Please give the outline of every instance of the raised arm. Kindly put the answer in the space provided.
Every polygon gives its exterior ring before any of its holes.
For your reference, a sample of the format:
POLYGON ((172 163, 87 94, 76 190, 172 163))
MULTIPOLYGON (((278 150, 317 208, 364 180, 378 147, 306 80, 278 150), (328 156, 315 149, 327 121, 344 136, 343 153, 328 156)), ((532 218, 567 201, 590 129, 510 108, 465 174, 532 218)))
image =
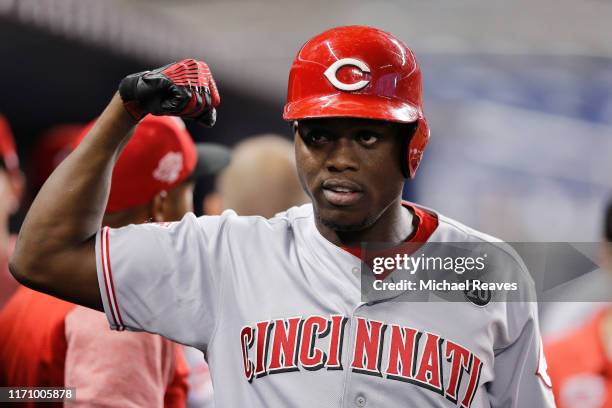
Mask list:
POLYGON ((173 115, 195 119, 206 125, 213 126, 215 119, 215 106, 220 102, 213 79, 206 64, 193 60, 185 60, 152 71, 130 75, 121 82, 119 92, 112 99, 89 133, 71 155, 67 157, 49 178, 34 201, 22 226, 14 253, 10 261, 10 271, 19 282, 29 287, 84 306, 102 310, 96 271, 95 235, 101 227, 109 192, 113 166, 123 147, 129 141, 131 131, 138 121, 148 113, 159 115, 173 115))
POLYGON ((130 131, 137 122, 125 111, 120 96, 116 94, 87 136, 72 154, 68 156, 52 174, 35 199, 22 226, 14 253, 10 262, 10 269, 14 277, 21 283, 32 288, 70 301, 101 310, 101 304, 97 280, 94 245, 96 233, 101 226, 109 191, 113 165, 123 146, 129 139, 130 131))

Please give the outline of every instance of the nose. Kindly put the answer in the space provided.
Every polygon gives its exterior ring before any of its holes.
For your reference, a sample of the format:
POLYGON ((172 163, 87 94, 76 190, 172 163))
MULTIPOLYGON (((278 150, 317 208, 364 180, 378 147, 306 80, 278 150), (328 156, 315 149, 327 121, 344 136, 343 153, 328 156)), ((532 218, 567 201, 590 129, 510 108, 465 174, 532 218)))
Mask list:
POLYGON ((329 150, 326 162, 327 169, 331 172, 355 171, 359 168, 354 143, 350 138, 344 137, 340 137, 333 143, 330 150, 329 150))

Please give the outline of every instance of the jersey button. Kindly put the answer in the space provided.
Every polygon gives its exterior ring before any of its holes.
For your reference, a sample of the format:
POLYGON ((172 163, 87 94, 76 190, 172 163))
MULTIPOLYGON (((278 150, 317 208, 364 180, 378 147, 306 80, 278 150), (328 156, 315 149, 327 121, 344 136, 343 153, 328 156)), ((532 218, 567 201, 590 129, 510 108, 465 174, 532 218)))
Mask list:
POLYGON ((360 408, 362 408, 366 406, 366 402, 367 402, 365 397, 363 396, 358 396, 355 401, 355 405, 360 408))

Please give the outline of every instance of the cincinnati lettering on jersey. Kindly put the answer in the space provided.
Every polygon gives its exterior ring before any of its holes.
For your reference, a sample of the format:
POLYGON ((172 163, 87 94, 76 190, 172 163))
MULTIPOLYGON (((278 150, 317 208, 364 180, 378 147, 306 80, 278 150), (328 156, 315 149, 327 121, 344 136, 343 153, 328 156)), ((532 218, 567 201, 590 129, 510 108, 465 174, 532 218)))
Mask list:
MULTIPOLYGON (((469 408, 478 388, 483 363, 481 359, 464 347, 433 333, 421 332, 412 328, 356 317, 355 322, 353 348, 349 369, 356 373, 376 376, 388 379, 410 383, 437 393, 461 407, 469 408), (462 382, 464 386, 463 394, 459 395, 462 382), (381 367, 384 356, 386 364, 381 367)), ((302 370, 342 370, 342 349, 348 317, 333 314, 329 318, 314 315, 307 318, 297 317, 258 322, 253 326, 242 327, 240 334, 245 378, 250 382, 257 378, 279 373, 302 370), (325 350, 321 349, 322 342, 326 345, 325 350)))

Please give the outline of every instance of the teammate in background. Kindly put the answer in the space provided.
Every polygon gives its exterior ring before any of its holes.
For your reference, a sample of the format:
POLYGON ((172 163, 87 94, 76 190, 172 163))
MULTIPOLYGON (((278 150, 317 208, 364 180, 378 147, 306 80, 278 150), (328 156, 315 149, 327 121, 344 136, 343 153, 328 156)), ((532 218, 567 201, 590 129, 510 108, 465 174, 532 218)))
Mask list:
MULTIPOLYGON (((117 333, 109 330, 104 314, 22 287, 15 294, 0 315, 0 384, 15 386, 63 386, 76 387, 78 400, 69 405, 84 406, 98 405, 111 406, 184 407, 186 402, 188 369, 183 358, 181 346, 155 335, 144 333, 117 333)), ((165 222, 179 219, 193 207, 192 199, 193 179, 205 171, 219 171, 219 167, 211 168, 209 163, 217 161, 203 145, 196 146, 179 118, 150 116, 139 124, 115 166, 110 196, 103 223, 116 228, 130 223, 165 222)))
POLYGON ((223 210, 230 209, 234 210, 237 214, 246 216, 257 215, 269 218, 288 208, 309 202, 301 186, 296 172, 293 145, 283 137, 271 134, 254 136, 248 138, 234 147, 232 160, 229 166, 221 172, 217 179, 215 192, 205 198, 204 208, 207 215, 220 214, 223 210))
MULTIPOLYGON (((559 338, 547 344, 545 349, 556 402, 559 408, 612 408, 612 308, 609 304, 602 307, 584 324, 570 331, 559 338)), ((612 201, 608 206, 605 217, 604 238, 601 253, 602 267, 612 274, 612 201)), ((612 287, 607 289, 612 292, 612 287)))
POLYGON ((0 114, 0 311, 18 286, 17 281, 13 278, 9 272, 8 263, 9 258, 14 246, 16 238, 10 234, 9 225, 9 218, 18 211, 24 187, 24 178, 19 166, 19 162, 15 147, 14 139, 7 120, 0 114))
MULTIPOLYGON (((430 133, 422 111, 421 74, 413 54, 398 38, 372 27, 354 26, 334 28, 314 37, 302 47, 292 65, 284 116, 293 126, 298 175, 312 202, 273 217, 242 217, 229 210, 218 216, 196 218, 190 213, 177 223, 102 229, 102 219, 114 157, 120 152, 136 122, 148 114, 190 117, 212 126, 220 99, 207 65, 190 59, 126 77, 89 136, 56 170, 35 201, 23 225, 10 269, 26 285, 99 310, 104 310, 112 328, 154 332, 207 352, 218 407, 262 406, 321 407, 339 406, 498 407, 549 407, 555 405, 546 378, 535 302, 529 297, 520 302, 396 302, 397 293, 381 292, 376 299, 362 302, 361 279, 353 273, 362 266, 356 250, 363 242, 382 242, 399 245, 408 242, 490 242, 494 240, 440 214, 400 199, 405 179, 414 177, 430 133), (63 220, 58 226, 47 219, 63 220)), ((510 262, 503 271, 524 286, 532 284, 522 262, 511 250, 499 255, 510 262)))

